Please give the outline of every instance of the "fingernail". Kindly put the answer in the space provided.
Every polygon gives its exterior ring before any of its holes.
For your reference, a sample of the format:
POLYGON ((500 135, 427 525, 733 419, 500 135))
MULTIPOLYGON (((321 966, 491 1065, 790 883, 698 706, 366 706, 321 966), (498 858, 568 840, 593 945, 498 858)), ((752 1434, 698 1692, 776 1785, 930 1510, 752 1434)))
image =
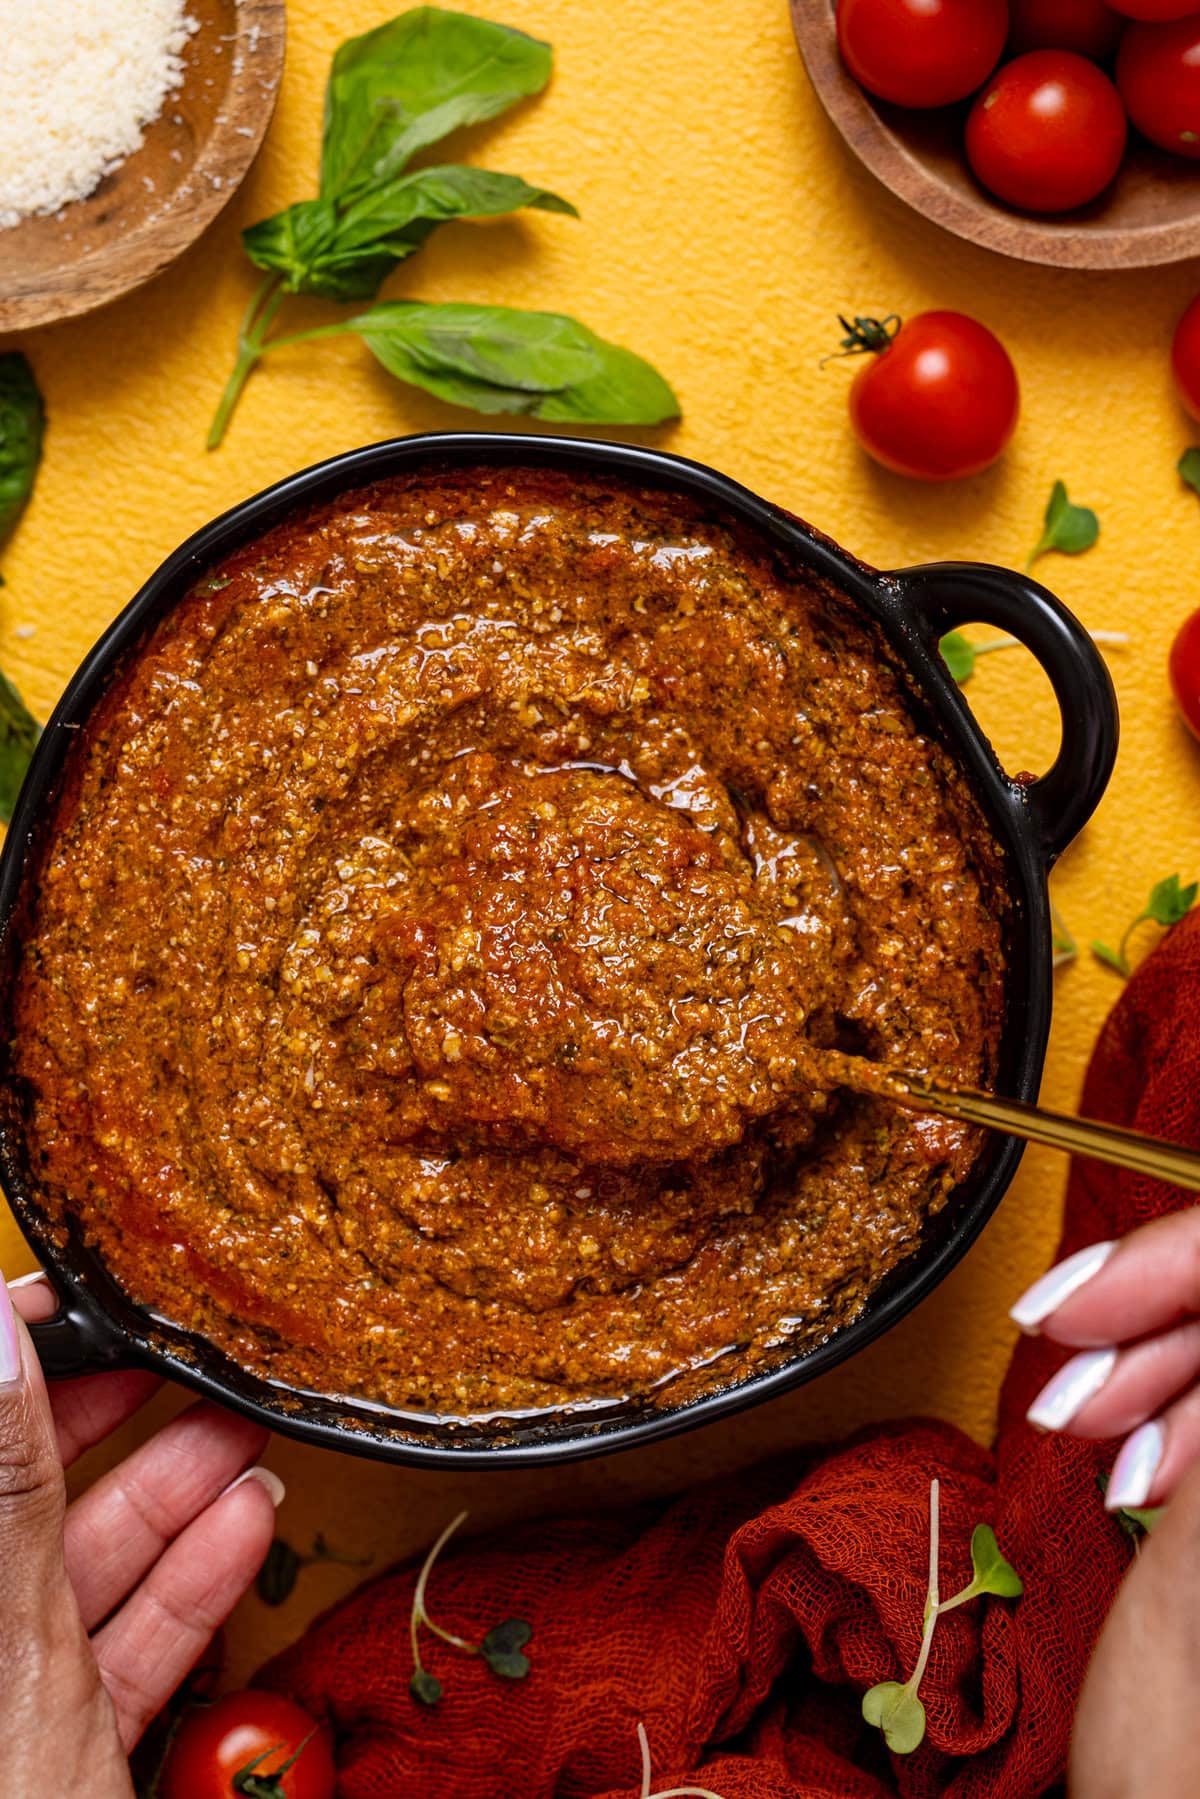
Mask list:
POLYGON ((1165 1448, 1165 1433, 1161 1422, 1152 1421, 1140 1427, 1126 1441, 1119 1454, 1111 1475, 1105 1496, 1105 1504, 1108 1510, 1144 1506, 1148 1498, 1165 1448))
POLYGON ((285 1495, 286 1489, 280 1477, 272 1471, 260 1465, 255 1465, 244 1472, 227 1487, 219 1497, 223 1497, 248 1481, 255 1481, 264 1487, 277 1510, 285 1495))
POLYGON ((7 1282, 7 1287, 11 1290, 22 1289, 40 1283, 49 1285, 48 1277, 43 1270, 35 1270, 35 1271, 7 1282))
POLYGON ((1116 1349, 1083 1352, 1071 1358, 1046 1385, 1037 1396, 1027 1412, 1027 1419, 1032 1425, 1047 1431, 1061 1431, 1103 1386, 1113 1371, 1117 1358, 1116 1349))
POLYGON ((21 1349, 14 1312, 6 1283, 0 1278, 0 1387, 14 1386, 20 1382, 22 1371, 21 1349))
POLYGON ((1010 1310, 1010 1317, 1026 1332, 1036 1332, 1038 1326, 1072 1295, 1097 1273, 1117 1247, 1116 1242, 1109 1241, 1091 1245, 1077 1252, 1053 1268, 1030 1287, 1010 1310))

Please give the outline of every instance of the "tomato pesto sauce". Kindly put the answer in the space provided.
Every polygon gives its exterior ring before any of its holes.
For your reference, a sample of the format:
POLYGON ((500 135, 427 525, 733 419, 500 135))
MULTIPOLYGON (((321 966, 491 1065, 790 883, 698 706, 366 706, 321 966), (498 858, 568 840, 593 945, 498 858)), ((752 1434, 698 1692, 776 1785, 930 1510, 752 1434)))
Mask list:
POLYGON ((873 627, 815 577, 782 572, 740 529, 672 497, 534 470, 470 471, 381 483, 281 525, 213 570, 146 640, 81 734, 50 834, 17 986, 15 1049, 44 1197, 60 1216, 72 1212, 128 1294, 271 1380, 423 1411, 481 1414, 654 1392, 670 1399, 742 1373, 785 1343, 815 1341, 851 1318, 975 1159, 973 1133, 842 1092, 822 1073, 821 1047, 846 1047, 971 1083, 993 1073, 1003 994, 1001 855, 961 775, 912 718, 903 677, 873 627))

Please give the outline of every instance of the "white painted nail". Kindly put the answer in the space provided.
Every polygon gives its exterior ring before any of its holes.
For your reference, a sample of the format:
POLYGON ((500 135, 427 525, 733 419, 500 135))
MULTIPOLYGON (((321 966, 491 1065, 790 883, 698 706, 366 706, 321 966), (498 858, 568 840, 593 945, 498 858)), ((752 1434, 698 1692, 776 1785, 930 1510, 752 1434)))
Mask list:
POLYGON ((22 1374, 22 1362, 20 1340, 13 1308, 6 1284, 0 1279, 0 1340, 0 1388, 14 1387, 20 1382, 22 1374))
POLYGON ((1045 1431, 1061 1431, 1103 1386, 1116 1366, 1117 1352, 1111 1349, 1085 1352, 1072 1357, 1044 1387, 1027 1412, 1028 1422, 1045 1431))
POLYGON ((260 1465, 255 1465, 244 1472, 227 1487, 219 1497, 223 1497, 248 1481, 255 1481, 262 1485, 270 1497, 277 1510, 286 1494, 284 1483, 276 1473, 260 1465))
POLYGON ((41 1270, 37 1270, 24 1276, 13 1279, 6 1283, 10 1290, 23 1289, 40 1283, 49 1286, 48 1276, 41 1270))
POLYGON ((1090 1245, 1067 1258, 1034 1283, 1010 1310, 1010 1317, 1024 1330, 1031 1333, 1062 1304, 1097 1273, 1117 1247, 1116 1242, 1110 1241, 1090 1245))
POLYGON ((1126 1441, 1119 1454, 1111 1475, 1105 1497, 1105 1503, 1108 1510, 1145 1506, 1165 1449, 1165 1432, 1162 1424, 1156 1420, 1140 1426, 1126 1441))

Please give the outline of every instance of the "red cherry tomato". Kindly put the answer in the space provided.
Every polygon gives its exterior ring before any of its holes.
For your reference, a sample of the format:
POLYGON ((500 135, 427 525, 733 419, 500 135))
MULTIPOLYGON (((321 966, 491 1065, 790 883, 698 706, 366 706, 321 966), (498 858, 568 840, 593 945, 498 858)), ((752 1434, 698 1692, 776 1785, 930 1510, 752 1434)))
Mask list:
POLYGON ((1197 10, 1197 0, 1112 0, 1113 8, 1126 17, 1141 21, 1152 21, 1157 22, 1175 20, 1197 10))
POLYGON ((1018 53, 1041 49, 1063 49, 1098 60, 1115 52, 1125 20, 1102 0, 1010 0, 1010 49, 1018 53))
POLYGON ((1124 34, 1117 60, 1117 81, 1121 97, 1132 122, 1154 144, 1188 158, 1200 158, 1200 12, 1170 24, 1132 24, 1124 34))
POLYGON ((1126 137, 1125 115, 1116 88, 1092 62, 1071 52, 1048 50, 1023 55, 999 70, 976 100, 967 121, 966 146, 968 159, 980 183, 1007 203, 1036 212, 1061 212, 1087 203, 1109 184, 1121 163, 1126 137))
POLYGON ((250 1689, 219 1698, 213 1705, 188 1714, 173 1743, 160 1783, 161 1799, 228 1799, 235 1792, 234 1777, 269 1750, 253 1771, 264 1782, 274 1775, 285 1799, 334 1799, 336 1777, 329 1737, 300 1706, 274 1693, 250 1689), (278 1772, 298 1749, 299 1753, 287 1772, 278 1772))
POLYGON ((920 314, 902 325, 894 337, 857 375, 848 398, 852 424, 861 443, 875 459, 896 472, 926 481, 946 481, 978 473, 997 459, 1013 434, 1020 408, 1017 375, 1007 351, 992 331, 968 316, 948 310, 920 314))
POLYGON ((1175 697, 1184 718, 1193 733, 1200 737, 1200 610, 1192 613, 1179 630, 1174 640, 1169 659, 1169 674, 1175 697))
POLYGON ((843 60, 855 79, 875 96, 910 108, 941 107, 965 98, 985 80, 998 61, 1004 47, 1008 24, 1007 0, 840 0, 837 9, 838 40, 843 60))
POLYGON ((1176 382, 1185 406, 1194 418, 1200 419, 1200 294, 1183 313, 1176 328, 1172 348, 1172 367, 1176 382))

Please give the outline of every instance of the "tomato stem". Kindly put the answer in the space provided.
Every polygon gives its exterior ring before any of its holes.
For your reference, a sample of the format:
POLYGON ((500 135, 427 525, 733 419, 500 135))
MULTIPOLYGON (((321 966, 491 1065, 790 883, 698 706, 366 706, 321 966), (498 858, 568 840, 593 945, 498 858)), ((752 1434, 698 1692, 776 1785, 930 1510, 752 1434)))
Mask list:
POLYGON ((888 349, 901 327, 902 321, 899 315, 891 314, 881 319, 859 316, 850 319, 839 313, 838 321, 844 333, 839 349, 822 359, 822 367, 830 360, 862 354, 882 354, 888 349))

